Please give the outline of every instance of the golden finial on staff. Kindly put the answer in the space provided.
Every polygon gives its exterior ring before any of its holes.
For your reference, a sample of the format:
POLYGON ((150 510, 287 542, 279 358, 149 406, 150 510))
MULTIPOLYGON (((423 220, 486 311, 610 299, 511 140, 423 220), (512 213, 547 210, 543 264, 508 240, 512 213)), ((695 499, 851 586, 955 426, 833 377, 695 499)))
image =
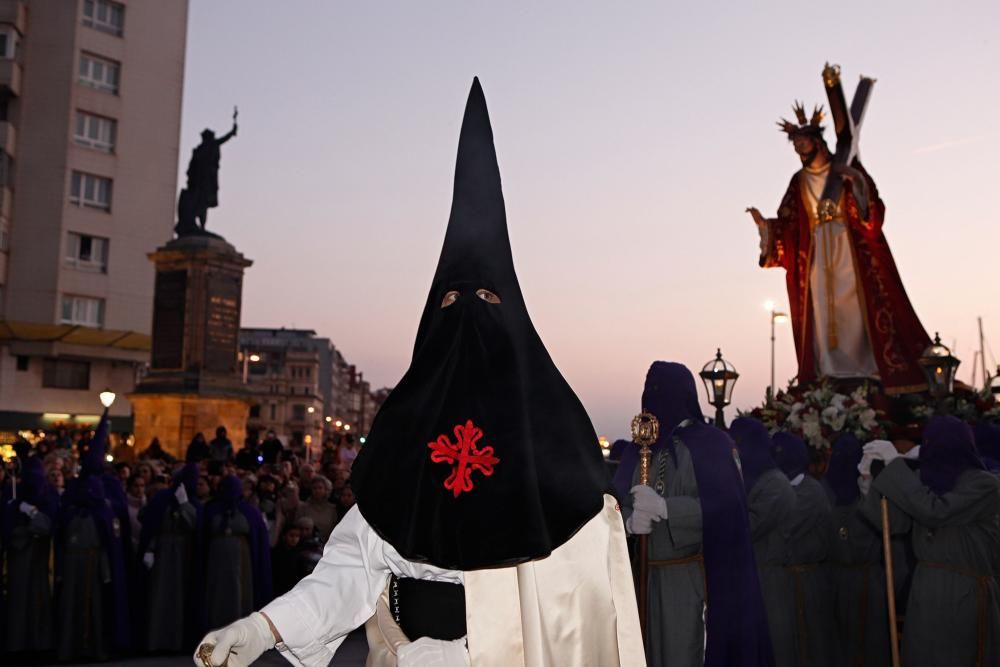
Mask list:
POLYGON ((631 422, 631 433, 633 441, 639 446, 640 466, 639 482, 643 485, 649 485, 651 452, 651 446, 657 441, 659 433, 659 422, 655 415, 647 411, 643 410, 640 414, 636 415, 631 422))

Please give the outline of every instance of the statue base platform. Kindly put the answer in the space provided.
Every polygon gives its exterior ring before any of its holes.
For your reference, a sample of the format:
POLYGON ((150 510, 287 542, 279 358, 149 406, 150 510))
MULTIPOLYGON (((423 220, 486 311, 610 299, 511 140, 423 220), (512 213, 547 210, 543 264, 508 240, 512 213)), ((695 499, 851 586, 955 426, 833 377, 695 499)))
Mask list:
POLYGON ((210 396, 202 394, 152 393, 137 393, 128 396, 134 408, 134 433, 138 452, 144 450, 154 437, 158 438, 163 449, 180 460, 184 459, 187 447, 196 433, 201 432, 209 443, 214 438, 217 427, 222 426, 226 428, 228 437, 233 444, 234 452, 241 448, 246 435, 246 425, 249 413, 249 403, 244 397, 232 396, 210 396))

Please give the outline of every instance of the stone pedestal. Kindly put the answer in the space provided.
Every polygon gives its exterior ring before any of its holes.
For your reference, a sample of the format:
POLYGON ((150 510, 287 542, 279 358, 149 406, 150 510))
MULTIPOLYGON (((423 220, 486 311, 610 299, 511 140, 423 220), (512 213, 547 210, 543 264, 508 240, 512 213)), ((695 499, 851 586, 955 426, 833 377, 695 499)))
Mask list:
POLYGON ((218 426, 225 426, 236 449, 242 445, 249 409, 248 395, 239 370, 238 353, 243 271, 252 263, 221 237, 199 234, 180 237, 148 255, 156 265, 151 362, 151 370, 129 398, 133 402, 137 446, 144 449, 153 437, 158 437, 164 449, 176 456, 182 457, 190 440, 200 430, 210 442, 218 426))

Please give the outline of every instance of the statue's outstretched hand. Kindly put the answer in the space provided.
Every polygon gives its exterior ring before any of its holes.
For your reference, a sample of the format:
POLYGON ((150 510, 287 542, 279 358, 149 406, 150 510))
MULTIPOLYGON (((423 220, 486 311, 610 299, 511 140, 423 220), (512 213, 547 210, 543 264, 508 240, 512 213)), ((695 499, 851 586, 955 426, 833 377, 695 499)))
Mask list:
POLYGON ((750 213, 755 223, 759 226, 766 224, 766 220, 761 213, 756 207, 746 207, 746 212, 750 213))

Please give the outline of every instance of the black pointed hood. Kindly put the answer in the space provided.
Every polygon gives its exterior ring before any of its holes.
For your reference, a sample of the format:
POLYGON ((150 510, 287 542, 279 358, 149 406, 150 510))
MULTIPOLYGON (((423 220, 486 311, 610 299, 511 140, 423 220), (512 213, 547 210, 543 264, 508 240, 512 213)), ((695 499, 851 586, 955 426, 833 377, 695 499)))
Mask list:
POLYGON ((553 363, 530 320, 514 270, 498 166, 483 90, 476 78, 469 94, 459 144, 452 208, 441 256, 419 327, 410 368, 384 404, 353 467, 352 482, 360 511, 371 526, 406 558, 450 569, 467 570, 513 564, 547 556, 600 510, 609 481, 595 433, 584 408, 553 363))

